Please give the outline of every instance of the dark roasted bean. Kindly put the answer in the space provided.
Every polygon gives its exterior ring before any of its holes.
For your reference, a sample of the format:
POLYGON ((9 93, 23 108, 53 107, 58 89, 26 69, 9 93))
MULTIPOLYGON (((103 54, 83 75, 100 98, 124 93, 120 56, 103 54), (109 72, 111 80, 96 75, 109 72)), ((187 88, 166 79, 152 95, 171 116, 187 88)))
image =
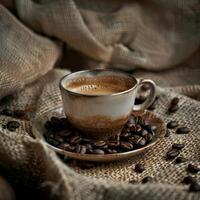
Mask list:
POLYGON ((57 135, 56 137, 55 135, 55 140, 59 142, 59 143, 63 143, 64 142, 64 138, 57 135))
POLYGON ((6 126, 8 130, 12 132, 16 130, 16 129, 20 127, 20 123, 16 121, 9 121, 6 126))
POLYGON ((168 159, 172 159, 178 156, 180 152, 178 150, 174 149, 173 149, 169 151, 168 150, 166 158, 168 159))
POLYGON ((94 149, 93 152, 95 154, 104 154, 104 151, 100 149, 94 149))
POLYGON ((178 125, 179 124, 175 121, 172 121, 167 124, 167 128, 172 129, 176 128, 178 125))
POLYGON ((172 99, 171 102, 172 105, 177 105, 179 102, 179 98, 176 97, 172 99))
POLYGON ((172 103, 168 109, 168 112, 172 113, 176 112, 179 108, 179 106, 178 105, 174 105, 172 103))
POLYGON ((104 141, 96 141, 93 145, 96 147, 102 147, 106 145, 106 142, 104 141))
POLYGON ((177 157, 175 160, 175 164, 178 164, 183 163, 187 161, 187 159, 183 157, 177 157))
POLYGON ((190 132, 189 128, 185 127, 181 127, 177 129, 176 132, 178 134, 188 134, 190 132))
POLYGON ((187 170, 189 172, 193 174, 195 174, 199 172, 200 170, 200 168, 199 167, 192 164, 189 164, 187 170))
POLYGON ((154 179, 150 176, 147 176, 142 179, 142 183, 152 182, 153 180, 154 179))
POLYGON ((3 109, 1 112, 2 115, 9 116, 13 116, 13 111, 9 109, 3 109))
POLYGON ((153 135, 150 133, 148 133, 148 134, 144 136, 144 137, 146 141, 147 142, 151 142, 153 138, 153 135))
POLYGON ((193 178, 195 177, 189 176, 188 176, 184 178, 182 182, 182 183, 186 184, 190 184, 195 182, 197 181, 193 178))
POLYGON ((114 148, 119 146, 120 145, 119 141, 110 141, 106 144, 108 144, 108 146, 114 148))
POLYGON ((189 191, 194 192, 200 192, 200 184, 196 183, 198 182, 194 182, 190 185, 189 190, 189 191))
POLYGON ((142 173, 145 169, 144 165, 139 163, 140 164, 136 164, 135 167, 135 172, 140 173, 142 173))
POLYGON ((172 148, 179 150, 182 150, 180 149, 184 148, 185 145, 184 144, 174 143, 172 146, 172 148))
POLYGON ((130 127, 130 131, 134 133, 137 131, 137 125, 135 124, 130 127))
POLYGON ((84 145, 78 145, 75 147, 75 151, 76 153, 85 154, 87 149, 86 148, 84 145))
POLYGON ((133 149, 133 145, 131 143, 127 142, 120 142, 120 147, 121 147, 126 150, 130 150, 133 149))
POLYGON ((144 129, 143 129, 140 131, 140 135, 143 137, 147 135, 148 133, 148 131, 144 129))
POLYGON ((55 134, 58 135, 62 137, 69 137, 71 135, 71 131, 67 130, 62 130, 64 131, 60 131, 55 134))
POLYGON ((26 115, 26 112, 23 110, 15 110, 14 112, 14 116, 16 117, 20 117, 18 118, 23 117, 26 115))
POLYGON ((75 145, 79 143, 80 143, 81 139, 81 137, 79 136, 72 136, 74 137, 70 138, 69 142, 73 145, 75 145))
POLYGON ((113 149, 106 149, 105 151, 110 154, 118 153, 117 152, 117 151, 113 149))

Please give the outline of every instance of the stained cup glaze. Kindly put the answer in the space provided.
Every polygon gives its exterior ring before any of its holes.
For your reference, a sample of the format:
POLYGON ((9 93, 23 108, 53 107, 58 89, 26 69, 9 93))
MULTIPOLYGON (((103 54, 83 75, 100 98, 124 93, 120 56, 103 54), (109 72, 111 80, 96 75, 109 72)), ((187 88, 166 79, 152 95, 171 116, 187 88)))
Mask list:
POLYGON ((142 79, 136 79, 131 75, 120 71, 110 70, 104 70, 101 69, 97 70, 88 70, 72 73, 63 77, 60 82, 60 86, 64 109, 66 116, 72 125, 78 129, 86 136, 89 138, 104 139, 113 136, 118 135, 121 131, 123 127, 127 122, 129 117, 133 110, 137 111, 146 109, 155 99, 156 88, 155 84, 152 80, 142 79), (106 85, 108 86, 110 82, 115 85, 124 86, 124 90, 118 92, 107 94, 96 94, 94 93, 90 94, 82 93, 73 89, 72 85, 77 86, 78 84, 82 85, 86 81, 88 84, 92 84, 93 81, 98 81, 98 84, 106 85), (150 92, 148 97, 145 102, 139 105, 134 105, 139 86, 147 83, 150 87, 150 92), (108 84, 105 84, 107 80, 108 84))

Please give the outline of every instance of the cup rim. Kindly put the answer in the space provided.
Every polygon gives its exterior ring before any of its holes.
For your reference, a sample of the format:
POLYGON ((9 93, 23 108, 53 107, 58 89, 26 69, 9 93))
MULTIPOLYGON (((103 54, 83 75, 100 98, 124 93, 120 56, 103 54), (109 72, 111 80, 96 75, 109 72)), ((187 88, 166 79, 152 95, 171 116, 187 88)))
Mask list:
POLYGON ((127 73, 123 71, 114 69, 90 69, 86 70, 82 70, 70 73, 64 76, 60 79, 59 84, 60 89, 62 89, 66 92, 67 92, 76 96, 95 97, 106 97, 122 95, 130 92, 136 88, 139 82, 135 77, 130 74, 127 73), (91 72, 93 71, 105 71, 116 72, 121 73, 127 76, 136 81, 136 84, 130 88, 121 92, 118 92, 110 94, 96 95, 98 94, 84 94, 76 92, 69 90, 63 86, 62 81, 67 77, 71 75, 76 73, 77 74, 87 72, 91 72))

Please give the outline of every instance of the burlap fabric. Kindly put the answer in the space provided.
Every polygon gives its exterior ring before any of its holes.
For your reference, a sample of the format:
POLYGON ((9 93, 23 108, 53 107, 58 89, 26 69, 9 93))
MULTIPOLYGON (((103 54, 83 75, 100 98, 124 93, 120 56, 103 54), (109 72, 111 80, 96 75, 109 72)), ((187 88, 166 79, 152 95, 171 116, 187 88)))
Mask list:
MULTIPOLYGON (((139 3, 132 1, 100 1, 97 7, 96 1, 84 3, 84 1, 30 1, 20 0, 15 2, 15 9, 22 21, 31 28, 43 35, 33 32, 12 15, 7 9, 0 5, 0 41, 1 45, 0 54, 0 98, 12 93, 12 98, 1 100, 1 108, 22 109, 28 111, 31 119, 62 104, 61 98, 58 86, 58 80, 69 71, 61 70, 51 70, 61 55, 62 46, 63 42, 96 60, 114 65, 123 69, 132 69, 141 68, 161 70, 179 63, 189 57, 198 54, 199 42, 199 35, 193 17, 198 20, 198 15, 195 10, 199 7, 198 1, 176 1, 172 3, 163 1, 143 1, 139 3), (175 20, 172 10, 177 18, 180 8, 183 15, 188 16, 187 21, 180 19, 177 27, 169 25, 175 20), (163 19, 153 15, 156 8, 161 17, 163 13, 163 19), (157 27, 163 24, 163 31, 157 27), (51 41, 44 36, 52 37, 51 41), (162 24, 158 20, 164 20, 162 24), (131 30, 133 22, 135 26, 131 30)), ((118 163, 100 164, 93 169, 82 170, 72 163, 65 164, 41 142, 32 137, 31 128, 31 122, 26 120, 19 120, 22 126, 15 132, 10 132, 2 127, 11 118, 0 115, 0 163, 1 171, 13 185, 19 198, 56 199, 136 199, 142 200, 147 199, 200 199, 200 193, 188 193, 188 187, 180 183, 186 173, 186 167, 189 162, 200 166, 200 114, 200 103, 196 99, 200 99, 198 55, 195 63, 192 57, 180 67, 147 75, 139 70, 134 73, 138 76, 146 76, 154 78, 160 85, 176 86, 175 90, 182 94, 174 93, 171 88, 160 89, 160 98, 155 112, 167 122, 173 119, 184 125, 188 126, 191 130, 190 135, 177 135, 172 131, 170 137, 162 139, 153 149, 143 156, 118 163), (186 146, 181 153, 188 161, 178 166, 164 160, 164 155, 174 142, 184 142, 186 146), (166 115, 166 109, 170 101, 175 96, 180 97, 180 108, 176 114, 166 115), (134 179, 139 182, 146 174, 153 176, 156 182, 150 184, 128 184, 128 181, 134 179), (138 175, 133 171, 134 165, 138 162, 144 163, 146 167, 144 173, 138 175), (183 96, 188 95, 194 99, 183 96)), ((198 173, 195 177, 200 181, 200 177, 198 173)))

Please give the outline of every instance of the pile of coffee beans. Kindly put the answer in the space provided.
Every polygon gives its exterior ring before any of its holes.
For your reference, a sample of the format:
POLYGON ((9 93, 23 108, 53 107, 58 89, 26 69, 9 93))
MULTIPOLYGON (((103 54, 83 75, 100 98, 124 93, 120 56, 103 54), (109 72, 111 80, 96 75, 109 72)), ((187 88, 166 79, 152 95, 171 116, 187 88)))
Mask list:
POLYGON ((74 152, 82 154, 99 154, 97 155, 120 153, 129 151, 141 148, 149 144, 154 138, 157 127, 150 125, 148 121, 144 120, 142 117, 138 116, 139 117, 130 116, 129 120, 118 137, 112 137, 106 140, 94 140, 86 138, 68 122, 66 118, 61 118, 53 117, 45 123, 46 132, 45 132, 44 136, 47 142, 56 147, 67 151, 74 152))

